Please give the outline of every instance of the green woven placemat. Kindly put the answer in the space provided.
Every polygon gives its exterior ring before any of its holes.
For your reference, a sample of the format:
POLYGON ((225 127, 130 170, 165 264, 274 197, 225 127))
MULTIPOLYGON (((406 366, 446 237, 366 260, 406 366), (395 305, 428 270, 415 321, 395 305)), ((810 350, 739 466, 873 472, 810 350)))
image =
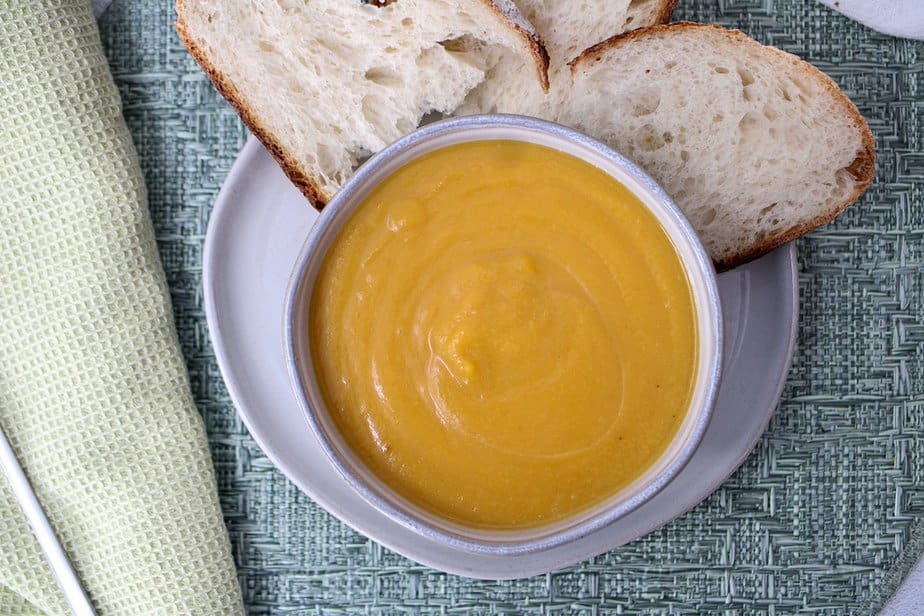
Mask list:
POLYGON ((632 612, 693 614, 705 612, 779 614, 801 610, 835 614, 871 611, 902 576, 888 573, 911 538, 914 521, 924 513, 924 281, 924 56, 922 45, 877 34, 809 0, 682 0, 675 17, 738 27, 759 40, 801 55, 832 76, 865 113, 877 138, 877 181, 865 197, 832 225, 800 243, 802 318, 797 356, 781 406, 753 455, 721 489, 690 513, 642 539, 565 571, 514 582, 478 582, 443 574, 408 561, 347 528, 311 502, 273 468, 238 419, 222 381, 209 343, 202 307, 200 272, 203 236, 215 196, 247 135, 240 122, 189 58, 172 31, 173 3, 118 0, 101 21, 103 37, 145 173, 158 240, 171 289, 182 348, 190 371, 194 395, 206 422, 245 600, 252 613, 573 613, 632 612))

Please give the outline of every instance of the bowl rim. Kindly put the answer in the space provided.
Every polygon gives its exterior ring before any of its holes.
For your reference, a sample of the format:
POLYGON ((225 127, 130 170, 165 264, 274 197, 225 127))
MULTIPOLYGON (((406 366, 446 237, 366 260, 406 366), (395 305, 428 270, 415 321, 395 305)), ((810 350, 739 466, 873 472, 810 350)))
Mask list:
MULTIPOLYGON (((291 387, 310 428, 328 459, 345 481, 372 506, 391 519, 412 531, 460 550, 492 556, 521 555, 553 548, 579 539, 613 523, 649 500, 675 478, 686 465, 700 444, 712 417, 720 382, 723 350, 723 322, 715 269, 697 234, 678 207, 662 188, 637 165, 605 144, 576 130, 537 118, 507 114, 487 114, 445 119, 427 125, 399 139, 365 161, 321 212, 306 238, 288 281, 283 322, 286 363, 291 387), (602 157, 622 170, 643 186, 664 211, 654 213, 663 224, 662 214, 669 217, 694 257, 691 261, 678 251, 678 256, 688 270, 696 268, 705 287, 705 300, 696 310, 707 310, 706 320, 711 327, 711 353, 704 373, 696 377, 705 386, 705 395, 698 408, 688 407, 687 412, 700 411, 683 445, 661 472, 629 497, 569 526, 534 539, 483 540, 470 538, 436 527, 438 517, 405 500, 380 480, 380 489, 390 493, 391 499, 384 496, 353 470, 332 441, 318 414, 327 412, 316 377, 305 384, 300 367, 303 358, 314 375, 310 349, 304 352, 295 340, 307 270, 314 264, 315 274, 332 241, 372 187, 419 156, 457 143, 496 140, 489 137, 472 138, 472 131, 493 128, 542 134, 560 142, 571 142, 580 150, 602 157), (418 147, 424 149, 376 181, 373 177, 395 158, 418 147), (430 149, 425 147, 432 139, 455 135, 460 139, 430 149), (389 500, 402 501, 417 514, 409 513, 389 500)), ((655 464, 659 462, 681 434, 680 429, 655 464)), ((703 345, 703 319, 698 317, 698 332, 703 345)), ((516 535, 516 531, 495 531, 497 537, 516 535)), ((559 150, 592 164, 588 158, 570 151, 559 150)), ((603 507, 615 494, 589 510, 603 507)), ((465 525, 448 523, 462 531, 465 525)), ((649 204, 630 188, 650 210, 649 204)), ((555 527, 556 522, 538 529, 555 527)))

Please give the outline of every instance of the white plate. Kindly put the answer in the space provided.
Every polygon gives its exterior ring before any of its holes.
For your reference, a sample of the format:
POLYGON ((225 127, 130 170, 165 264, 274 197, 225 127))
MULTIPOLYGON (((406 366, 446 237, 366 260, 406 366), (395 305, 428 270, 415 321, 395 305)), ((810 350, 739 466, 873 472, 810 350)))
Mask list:
POLYGON ((351 527, 410 559, 445 571, 471 577, 501 579, 531 576, 579 562, 645 535, 690 509, 715 490, 746 458, 764 431, 778 402, 792 358, 798 317, 795 248, 788 246, 760 260, 719 277, 726 331, 724 376, 713 420, 698 451, 684 470, 659 495, 619 521, 577 541, 536 554, 504 557, 477 555, 444 547, 417 535, 383 516, 356 494, 330 465, 301 413, 290 386, 285 365, 283 339, 283 307, 288 278, 304 240, 317 215, 258 142, 251 138, 235 163, 219 195, 208 226, 203 261, 203 281, 206 316, 218 363, 240 416, 259 445, 281 471, 318 504, 351 527))
POLYGON ((924 40, 924 1, 920 0, 818 0, 823 4, 873 29, 883 33, 899 37, 924 40))

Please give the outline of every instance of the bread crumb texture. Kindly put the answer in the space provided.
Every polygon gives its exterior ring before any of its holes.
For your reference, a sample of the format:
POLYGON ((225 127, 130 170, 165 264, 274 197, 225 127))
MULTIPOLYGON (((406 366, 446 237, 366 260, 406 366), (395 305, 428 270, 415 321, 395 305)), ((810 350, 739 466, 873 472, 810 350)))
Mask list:
POLYGON ((545 55, 524 19, 515 20, 513 5, 481 0, 398 0, 377 4, 340 0, 179 0, 177 29, 186 46, 252 130, 263 141, 315 205, 323 205, 349 177, 361 160, 416 128, 426 113, 451 113, 494 66, 503 63, 508 70, 530 75, 540 86, 547 72, 545 55))
POLYGON ((589 50, 573 63, 572 88, 556 119, 596 136, 637 162, 665 188, 685 213, 719 267, 726 268, 753 258, 832 219, 865 190, 873 176, 873 141, 864 118, 830 78, 797 57, 756 42, 737 31, 699 24, 672 24, 625 35, 589 50))

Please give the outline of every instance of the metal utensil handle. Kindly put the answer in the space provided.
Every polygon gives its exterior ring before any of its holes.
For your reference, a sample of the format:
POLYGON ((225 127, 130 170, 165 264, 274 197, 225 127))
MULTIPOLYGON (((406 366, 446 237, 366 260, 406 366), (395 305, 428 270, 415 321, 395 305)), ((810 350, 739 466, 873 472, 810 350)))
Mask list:
POLYGON ((14 494, 34 533, 42 549, 67 602, 76 616, 95 616, 95 612, 79 581, 75 571, 49 522, 2 429, 0 429, 0 466, 7 478, 14 494))

